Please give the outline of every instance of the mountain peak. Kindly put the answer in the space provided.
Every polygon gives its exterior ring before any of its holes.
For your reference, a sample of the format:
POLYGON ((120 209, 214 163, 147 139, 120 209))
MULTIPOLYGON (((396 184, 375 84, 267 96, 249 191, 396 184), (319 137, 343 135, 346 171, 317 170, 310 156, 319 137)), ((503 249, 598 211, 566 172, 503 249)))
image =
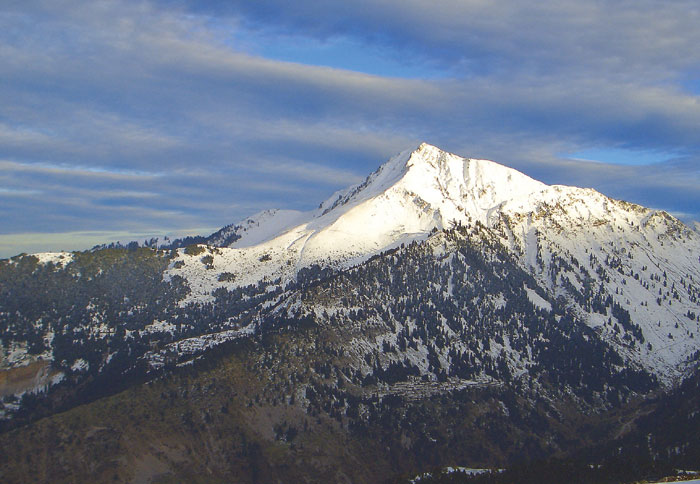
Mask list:
POLYGON ((456 158, 456 156, 426 142, 422 142, 416 148, 403 151, 392 157, 367 178, 364 184, 382 172, 386 173, 383 178, 390 172, 393 174, 396 181, 405 175, 412 166, 428 165, 434 168, 438 168, 440 164, 440 160, 444 160, 451 156, 456 158))
POLYGON ((435 146, 425 143, 421 143, 416 150, 411 153, 405 165, 409 167, 415 164, 427 163, 429 165, 433 167, 438 167, 441 159, 443 160, 451 154, 442 150, 435 146))
POLYGON ((414 152, 417 153, 426 154, 439 152, 440 153, 447 153, 436 146, 435 146, 425 142, 421 142, 414 152))
MULTIPOLYGON (((448 216, 450 220, 463 220, 469 217, 484 221, 487 213, 506 202, 517 198, 521 198, 545 190, 548 186, 514 169, 491 161, 463 157, 449 153, 427 143, 421 143, 417 149, 406 155, 400 179, 395 183, 394 188, 416 194, 423 200, 440 211, 443 219, 448 216)), ((395 159, 403 161, 400 154, 395 159)))
MULTIPOLYGON (((274 223, 263 220, 265 227, 256 228, 255 232, 266 236, 250 238, 256 244, 269 241, 291 232, 296 234, 295 238, 304 241, 304 256, 314 253, 311 249, 318 244, 318 254, 326 254, 325 246, 332 252, 348 252, 348 257, 365 256, 399 243, 425 237, 433 230, 448 227, 453 221, 464 222, 470 219, 487 223, 489 214, 508 201, 542 191, 548 186, 515 170, 491 161, 466 158, 446 152, 433 145, 423 142, 416 148, 403 151, 387 161, 361 183, 338 192, 321 204, 316 212, 292 216, 282 213, 274 223)), ((231 247, 249 246, 244 237, 231 247)))

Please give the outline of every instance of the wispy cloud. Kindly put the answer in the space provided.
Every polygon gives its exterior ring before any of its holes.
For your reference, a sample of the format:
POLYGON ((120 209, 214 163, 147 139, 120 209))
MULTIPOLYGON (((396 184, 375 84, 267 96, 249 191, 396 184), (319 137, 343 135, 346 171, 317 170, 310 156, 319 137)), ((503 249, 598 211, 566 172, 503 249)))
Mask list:
POLYGON ((22 189, 6 188, 0 187, 0 197, 7 196, 17 196, 21 197, 37 195, 41 193, 40 191, 36 190, 26 190, 22 189))
POLYGON ((165 173, 149 172, 133 169, 108 168, 97 166, 74 166, 63 164, 56 164, 48 162, 25 163, 10 161, 4 161, 0 160, 0 169, 7 170, 6 173, 11 172, 28 172, 38 174, 46 174, 69 177, 110 178, 150 178, 162 176, 165 173))

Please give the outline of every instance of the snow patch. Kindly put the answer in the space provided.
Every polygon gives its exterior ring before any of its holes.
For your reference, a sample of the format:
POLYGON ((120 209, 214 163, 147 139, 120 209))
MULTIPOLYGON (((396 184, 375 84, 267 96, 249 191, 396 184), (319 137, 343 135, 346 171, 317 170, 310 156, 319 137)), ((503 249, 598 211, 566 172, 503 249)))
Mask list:
POLYGON ((80 358, 76 360, 75 360, 71 366, 71 370, 75 372, 79 372, 86 371, 89 369, 89 363, 85 360, 81 358, 80 358))
POLYGON ((531 289, 526 285, 525 288, 528 298, 533 305, 540 309, 543 309, 551 312, 552 308, 551 303, 550 303, 540 296, 535 290, 531 289))
MULTIPOLYGON (((495 471, 490 469, 477 468, 459 467, 454 467, 448 466, 439 471, 437 475, 447 475, 456 473, 461 474, 468 476, 473 476, 485 474, 490 473, 495 471)), ((414 484, 420 483, 424 479, 433 477, 433 473, 427 472, 415 477, 415 478, 410 481, 408 481, 414 484)), ((495 472, 502 472, 502 469, 499 469, 495 472)))
POLYGON ((169 332, 167 333, 176 334, 177 326, 171 323, 155 320, 154 322, 144 327, 140 332, 146 334, 160 332, 169 332))
POLYGON ((38 259, 40 264, 45 264, 52 263, 57 266, 63 268, 68 264, 73 261, 73 254, 69 252, 45 252, 41 253, 31 254, 38 259))

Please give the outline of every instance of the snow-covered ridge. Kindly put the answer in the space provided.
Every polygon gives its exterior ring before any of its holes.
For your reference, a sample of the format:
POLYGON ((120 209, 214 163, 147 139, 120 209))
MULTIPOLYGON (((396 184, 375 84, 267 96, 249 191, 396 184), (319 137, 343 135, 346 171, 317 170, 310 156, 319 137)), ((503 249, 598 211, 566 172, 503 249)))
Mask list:
MULTIPOLYGON (((310 236, 309 242, 332 242, 333 248, 342 252, 343 246, 352 246, 356 243, 347 236, 375 237, 375 249, 378 243, 383 249, 388 237, 394 240, 399 233, 412 235, 419 238, 434 228, 443 228, 453 221, 465 221, 472 217, 485 223, 488 216, 499 204, 543 190, 547 186, 517 171, 487 160, 468 159, 447 153, 425 143, 414 150, 407 150, 393 157, 360 183, 337 192, 311 212, 300 212, 288 210, 266 210, 233 225, 241 238, 229 246, 236 248, 250 247, 283 238, 287 231, 310 236), (334 232, 334 237, 322 237, 321 232, 334 232)), ((364 254, 362 246, 348 252, 364 254)))
POLYGON ((575 221, 576 228, 603 220, 607 215, 607 207, 614 202, 593 190, 559 186, 548 186, 517 171, 491 161, 465 158, 451 154, 424 143, 414 150, 405 151, 392 158, 361 183, 336 193, 312 212, 273 210, 262 212, 237 224, 241 237, 227 249, 223 248, 212 254, 214 270, 205 270, 199 257, 188 256, 181 251, 180 260, 170 272, 188 278, 192 291, 190 300, 210 300, 214 288, 252 284, 265 279, 293 279, 300 268, 316 264, 346 267, 359 263, 376 254, 404 243, 427 238, 433 229, 447 228, 456 223, 480 223, 489 226, 505 216, 515 220, 530 221, 516 234, 510 234, 510 243, 518 245, 531 259, 535 253, 526 249, 532 245, 538 218, 550 207, 568 206, 571 213, 565 216, 575 221), (218 282, 219 272, 236 274, 235 282, 218 282))
POLYGON ((311 216, 311 212, 303 212, 292 210, 286 210, 270 209, 258 213, 236 224, 239 228, 236 233, 241 237, 229 247, 242 248, 257 245, 278 235, 308 220, 311 216))
POLYGON ((514 170, 490 161, 469 159, 446 153, 431 145, 421 144, 417 149, 404 151, 392 158, 361 183, 338 192, 321 204, 316 211, 305 213, 290 211, 265 211, 235 225, 241 236, 228 250, 222 249, 213 254, 215 268, 236 275, 235 282, 220 283, 217 271, 201 271, 200 257, 189 257, 182 251, 180 262, 175 264, 170 273, 184 276, 189 280, 192 291, 190 300, 211 301, 211 293, 216 287, 253 284, 265 279, 293 279, 300 268, 316 264, 328 264, 345 267, 359 263, 380 252, 412 241, 425 239, 433 230, 474 219, 485 223, 493 211, 508 200, 543 190, 547 186, 514 170))

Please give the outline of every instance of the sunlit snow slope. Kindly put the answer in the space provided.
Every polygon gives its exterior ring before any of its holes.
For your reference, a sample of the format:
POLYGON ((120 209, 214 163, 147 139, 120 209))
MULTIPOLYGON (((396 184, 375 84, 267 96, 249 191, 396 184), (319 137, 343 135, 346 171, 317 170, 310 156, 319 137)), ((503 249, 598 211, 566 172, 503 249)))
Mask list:
MULTIPOLYGON (((485 222, 503 202, 541 191, 547 186, 516 171, 489 161, 466 159, 443 152, 432 146, 423 143, 417 150, 403 152, 391 159, 360 184, 338 192, 310 213, 267 211, 236 225, 253 227, 251 237, 247 233, 228 250, 222 248, 215 255, 215 267, 237 274, 236 285, 246 285, 265 278, 294 277, 299 268, 315 264, 330 264, 334 266, 348 266, 358 263, 379 252, 413 240, 426 238, 434 228, 440 229, 473 219, 485 222)), ((193 298, 205 298, 214 287, 218 271, 202 272, 199 262, 183 257, 186 266, 173 272, 187 277, 192 282, 193 298)))

